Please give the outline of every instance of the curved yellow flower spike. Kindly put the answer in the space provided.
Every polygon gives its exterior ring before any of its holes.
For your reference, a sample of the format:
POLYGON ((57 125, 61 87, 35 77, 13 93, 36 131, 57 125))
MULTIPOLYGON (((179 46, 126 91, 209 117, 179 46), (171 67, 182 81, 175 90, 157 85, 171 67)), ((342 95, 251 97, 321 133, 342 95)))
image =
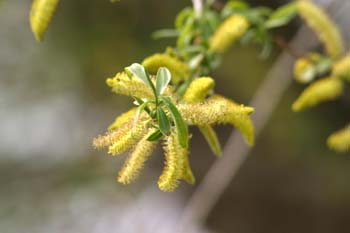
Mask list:
POLYGON ((245 17, 240 15, 233 15, 226 19, 219 27, 210 40, 210 50, 217 53, 223 53, 227 51, 232 44, 233 44, 239 39, 243 36, 249 27, 249 23, 245 17))
POLYGON ((113 123, 108 127, 108 130, 111 131, 115 130, 119 128, 126 123, 132 118, 133 118, 137 110, 136 106, 135 108, 132 108, 128 111, 124 113, 117 117, 113 123))
POLYGON ((317 35, 322 43, 324 44, 327 54, 334 58, 338 57, 340 55, 344 52, 344 45, 342 37, 339 31, 337 26, 328 16, 324 11, 317 6, 311 1, 303 0, 297 0, 297 9, 299 14, 306 22, 309 26, 317 35))
POLYGON ((172 131, 170 135, 166 137, 164 142, 165 160, 165 166, 163 171, 158 181, 158 185, 161 190, 166 192, 170 192, 174 191, 177 187, 181 178, 183 178, 184 160, 187 155, 187 149, 183 148, 180 144, 177 136, 175 131, 172 131))
POLYGON ((184 104, 180 104, 177 106, 183 118, 187 124, 192 125, 197 125, 201 126, 217 124, 231 124, 239 130, 242 134, 246 141, 250 145, 254 145, 254 129, 253 124, 249 117, 250 114, 254 112, 253 108, 242 105, 238 105, 232 101, 220 96, 214 96, 203 102, 190 104, 191 103, 184 104))
POLYGON ((153 132, 151 131, 148 133, 138 142, 133 151, 129 156, 125 163, 124 163, 123 167, 120 171, 117 179, 119 183, 128 184, 132 182, 132 181, 136 179, 144 165, 145 161, 149 158, 156 146, 158 142, 156 141, 148 141, 147 139, 150 135, 153 132))
POLYGON ((330 135, 328 139, 327 138, 327 143, 330 148, 336 151, 341 153, 350 152, 350 124, 342 129, 330 135))
POLYGON ((142 64, 148 72, 155 75, 160 67, 164 67, 168 68, 172 75, 172 79, 171 81, 176 84, 184 80, 188 79, 188 78, 190 74, 190 69, 188 65, 177 58, 171 56, 167 54, 162 54, 158 53, 144 59, 143 63, 142 64))
POLYGON ((293 104, 292 109, 293 111, 298 112, 303 110, 317 105, 322 102, 329 101, 333 100, 340 96, 343 90, 343 84, 341 80, 337 78, 333 77, 328 77, 314 82, 307 87, 293 104))
POLYGON ((34 0, 32 4, 31 10, 30 13, 30 20, 31 28, 35 36, 35 37, 38 41, 42 41, 46 30, 51 21, 53 15, 56 9, 59 2, 59 0, 34 0))
POLYGON ((140 118, 137 124, 133 127, 133 117, 128 122, 124 124, 119 128, 113 131, 108 132, 103 136, 99 136, 93 140, 93 145, 97 148, 101 148, 109 146, 109 154, 113 155, 118 155, 123 153, 132 148, 137 142, 141 138, 146 134, 148 127, 149 122, 147 117, 144 113, 140 118))
POLYGON ((334 64, 332 71, 332 75, 337 77, 341 78, 350 82, 350 54, 344 57, 334 64))
POLYGON ((208 95, 209 91, 213 89, 215 85, 215 81, 211 78, 209 77, 200 77, 200 78, 193 80, 186 91, 183 97, 183 99, 187 102, 191 103, 203 101, 207 95, 208 95))

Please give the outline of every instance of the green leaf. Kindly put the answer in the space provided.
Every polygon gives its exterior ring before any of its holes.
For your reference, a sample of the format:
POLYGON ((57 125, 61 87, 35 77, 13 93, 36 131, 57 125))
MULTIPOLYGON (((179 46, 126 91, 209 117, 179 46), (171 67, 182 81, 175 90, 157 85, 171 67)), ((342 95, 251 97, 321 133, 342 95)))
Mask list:
POLYGON ((166 68, 164 67, 162 67, 158 69, 156 81, 156 92, 157 96, 162 95, 164 92, 171 79, 171 75, 170 71, 166 68))
POLYGON ((156 129, 158 130, 154 130, 156 131, 152 133, 147 139, 149 141, 155 141, 161 138, 163 135, 159 129, 156 129))
POLYGON ((175 28, 179 29, 183 27, 186 22, 189 18, 194 19, 195 15, 193 9, 189 7, 188 7, 180 11, 176 17, 175 22, 175 28))
POLYGON ((179 32, 178 30, 172 29, 160 29, 162 30, 158 30, 152 33, 151 37, 154 39, 170 38, 174 37, 178 37, 180 33, 179 32))
POLYGON ((125 68, 125 71, 129 77, 135 77, 140 79, 141 80, 147 85, 152 88, 153 84, 150 79, 147 73, 146 72, 145 68, 141 65, 137 63, 134 63, 128 67, 125 68))
POLYGON ((283 26, 289 23, 294 17, 297 13, 297 9, 295 1, 290 3, 285 5, 277 9, 271 14, 269 18, 265 23, 266 28, 274 28, 283 26))
POLYGON ((129 77, 135 76, 136 77, 143 81, 145 84, 151 88, 154 94, 156 99, 157 99, 157 97, 155 87, 148 74, 143 66, 137 63, 134 63, 130 66, 125 68, 125 71, 129 77))
POLYGON ((165 106, 166 105, 170 112, 173 120, 174 121, 178 136, 178 139, 180 144, 183 148, 187 148, 188 146, 188 129, 187 124, 186 124, 177 108, 169 99, 165 97, 161 97, 161 98, 164 102, 165 106))
POLYGON ((162 134, 167 135, 169 133, 170 129, 170 125, 169 120, 166 114, 162 108, 160 107, 158 107, 157 110, 157 117, 159 128, 162 133, 162 134))

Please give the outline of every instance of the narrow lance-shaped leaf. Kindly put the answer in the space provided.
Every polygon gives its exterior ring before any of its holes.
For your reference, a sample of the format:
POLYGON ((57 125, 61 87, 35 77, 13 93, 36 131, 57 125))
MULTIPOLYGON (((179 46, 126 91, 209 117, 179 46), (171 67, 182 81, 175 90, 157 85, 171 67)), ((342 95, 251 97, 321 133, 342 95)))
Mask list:
POLYGON ((160 107, 158 107, 157 110, 157 117, 159 128, 162 133, 162 134, 167 135, 169 133, 170 129, 170 125, 169 120, 166 114, 162 108, 160 107))
POLYGON ((290 3, 285 5, 281 7, 280 7, 270 15, 269 19, 265 22, 265 26, 268 28, 273 28, 283 26, 287 24, 295 17, 297 13, 297 9, 295 1, 290 3))
POLYGON ((171 75, 170 71, 166 68, 164 67, 162 67, 158 69, 156 81, 156 92, 157 96, 162 95, 164 92, 167 86, 171 80, 171 75))
POLYGON ((159 139, 163 136, 162 132, 158 129, 157 129, 146 139, 149 141, 155 141, 159 139))
POLYGON ((168 98, 164 97, 160 98, 163 100, 165 105, 166 105, 170 112, 175 124, 178 136, 178 138, 179 142, 182 147, 187 148, 188 146, 188 128, 181 115, 177 108, 168 98))

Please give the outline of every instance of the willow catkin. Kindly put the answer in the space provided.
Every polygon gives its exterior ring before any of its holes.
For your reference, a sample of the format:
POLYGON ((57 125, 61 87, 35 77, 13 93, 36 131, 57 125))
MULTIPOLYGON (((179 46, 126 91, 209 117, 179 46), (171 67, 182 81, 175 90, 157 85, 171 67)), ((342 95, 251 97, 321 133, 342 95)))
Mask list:
POLYGON ((328 16, 324 11, 317 6, 311 1, 301 0, 297 0, 297 9, 299 14, 305 21, 312 30, 316 33, 320 40, 324 45, 327 54, 334 58, 340 56, 344 51, 344 45, 342 37, 337 26, 328 16))
POLYGON ((239 39, 243 36, 249 27, 249 23, 245 17, 240 15, 233 15, 228 18, 222 23, 214 34, 210 39, 210 50, 217 53, 223 53, 227 51, 232 44, 233 44, 239 39))
POLYGON ((111 131, 115 130, 119 128, 123 125, 130 121, 135 115, 137 110, 136 106, 135 108, 132 108, 128 111, 124 113, 117 117, 113 123, 108 127, 108 130, 111 131))
POLYGON ((254 145, 254 129, 253 124, 248 116, 255 111, 253 108, 242 105, 238 105, 232 101, 220 96, 213 96, 207 101, 202 102, 198 103, 194 103, 180 104, 177 106, 183 118, 187 124, 192 125, 197 125, 201 126, 205 125, 222 124, 231 124, 239 130, 242 134, 246 141, 250 145, 254 145))
POLYGON ((337 77, 341 78, 350 82, 350 54, 337 61, 333 66, 332 71, 332 75, 337 77))
POLYGON ((317 71, 315 65, 316 61, 317 63, 321 57, 320 54, 316 53, 312 53, 305 57, 304 57, 297 59, 294 65, 294 76, 295 80, 301 83, 308 83, 312 81, 316 76, 317 75, 317 71))
POLYGON ((187 156, 187 150, 180 145, 176 131, 172 131, 170 135, 165 138, 163 147, 165 152, 165 165, 162 173, 158 180, 158 184, 159 188, 163 191, 168 192, 174 191, 177 187, 179 183, 179 179, 183 178, 183 174, 184 162, 185 156, 187 156))
POLYGON ((114 78, 108 78, 106 81, 107 85, 117 94, 129 96, 135 96, 141 98, 153 98, 153 93, 151 89, 144 83, 140 80, 136 78, 134 78, 130 79, 126 73, 122 72, 117 74, 114 78))
POLYGON ((203 101, 207 95, 208 95, 209 91, 213 89, 215 85, 215 81, 212 78, 208 77, 201 77, 192 81, 188 88, 187 89, 183 97, 183 99, 187 102, 191 103, 203 101))
POLYGON ((350 152, 350 124, 342 129, 330 135, 327 140, 328 147, 336 151, 341 153, 350 152))
POLYGON ((112 155, 118 155, 123 153, 132 148, 137 142, 147 131, 149 122, 147 117, 144 113, 134 127, 133 122, 133 118, 116 130, 108 132, 104 136, 99 136, 93 140, 93 145, 99 149, 105 147, 109 147, 108 153, 112 155))
POLYGON ((172 75, 172 79, 171 81, 175 84, 176 84, 184 80, 188 79, 191 71, 188 65, 179 59, 175 57, 171 56, 167 54, 162 54, 158 53, 144 59, 143 63, 142 64, 148 72, 155 75, 160 67, 167 67, 172 75))
POLYGON ((341 80, 337 78, 333 77, 328 77, 314 82, 307 87, 301 94, 295 102, 293 103, 292 108, 293 111, 298 112, 303 110, 317 105, 320 103, 333 100, 340 96, 343 90, 343 84, 341 80))
MULTIPOLYGON (((203 101, 210 91, 214 88, 215 84, 215 82, 212 78, 208 77, 200 77, 200 78, 193 80, 187 89, 183 97, 184 100, 189 103, 194 103, 203 101)), ((217 135, 215 131, 211 125, 202 125, 197 127, 199 128, 199 129, 202 134, 205 138, 208 144, 215 155, 220 156, 222 152, 221 146, 217 135)))
POLYGON ((35 37, 38 41, 42 41, 46 30, 51 21, 51 20, 59 2, 59 0, 34 0, 32 4, 32 5, 30 13, 30 20, 31 28, 35 36, 35 37))
POLYGON ((156 141, 149 141, 147 140, 150 135, 154 131, 151 131, 145 135, 137 144, 132 152, 128 157, 118 175, 117 181, 124 184, 128 184, 130 183, 137 178, 145 163, 152 153, 158 142, 156 141))

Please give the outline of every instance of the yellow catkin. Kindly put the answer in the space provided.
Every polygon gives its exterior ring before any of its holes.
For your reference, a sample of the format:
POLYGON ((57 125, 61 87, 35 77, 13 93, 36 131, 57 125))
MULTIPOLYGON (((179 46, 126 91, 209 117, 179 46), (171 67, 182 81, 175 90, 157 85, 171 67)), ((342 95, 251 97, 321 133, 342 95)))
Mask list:
POLYGON ((227 51, 232 44, 233 44, 239 39, 243 36, 249 27, 249 23, 246 18, 240 15, 233 15, 225 20, 219 27, 212 37, 210 39, 210 50, 214 52, 221 53, 223 53, 227 51))
POLYGON ((330 135, 328 139, 327 140, 328 147, 340 153, 350 152, 350 124, 342 129, 330 135))
POLYGON ((338 77, 339 77, 346 80, 350 82, 350 54, 341 59, 337 62, 335 63, 332 69, 332 75, 338 77))
POLYGON ((34 0, 32 4, 31 10, 30 13, 30 20, 31 28, 35 36, 35 37, 38 41, 42 41, 46 30, 51 21, 53 15, 56 9, 59 2, 59 0, 34 0))
POLYGON ((162 173, 158 181, 158 186, 161 190, 166 192, 170 192, 174 191, 177 187, 179 183, 179 179, 183 178, 183 174, 184 160, 187 155, 187 150, 181 146, 178 140, 178 136, 174 130, 170 135, 166 137, 164 144, 165 158, 165 165, 162 173))
POLYGON ((137 142, 147 131, 149 120, 148 116, 145 114, 143 114, 134 128, 133 127, 133 117, 128 122, 124 124, 119 128, 117 130, 111 131, 102 136, 99 136, 93 140, 94 147, 99 149, 105 147, 109 146, 109 154, 118 155, 132 148, 137 142))
POLYGON ((301 83, 308 83, 312 81, 315 78, 316 74, 316 70, 314 66, 314 62, 316 62, 320 59, 320 55, 316 53, 311 53, 313 54, 310 54, 306 57, 300 58, 295 62, 294 67, 294 74, 295 80, 301 83))
POLYGON ((249 145, 254 145, 254 128, 252 123, 249 117, 250 114, 254 112, 254 108, 243 106, 245 105, 239 105, 223 97, 219 96, 214 96, 207 101, 199 103, 188 104, 180 104, 177 106, 182 116, 187 123, 188 124, 203 126, 204 125, 210 125, 223 123, 226 124, 231 124, 239 130, 242 134, 249 145))
POLYGON ((197 79, 193 80, 187 89, 183 97, 183 99, 187 102, 193 103, 194 102, 199 102, 203 100, 208 95, 209 91, 213 89, 215 85, 215 81, 212 78, 208 77, 202 77, 197 79))
POLYGON ((341 95, 343 88, 343 84, 341 80, 337 78, 332 77, 328 77, 314 82, 304 90, 295 102, 293 103, 292 108, 293 111, 298 112, 311 107, 318 105, 318 104, 326 101, 330 101, 335 99, 341 95))
POLYGON ((132 118, 133 118, 136 113, 137 109, 138 108, 133 108, 128 111, 124 113, 117 117, 113 123, 108 127, 108 130, 111 131, 115 130, 119 128, 126 123, 132 118))
POLYGON ((116 93, 121 95, 134 96, 141 98, 153 98, 153 94, 151 89, 144 83, 140 80, 136 78, 134 78, 130 79, 127 75, 126 73, 122 72, 117 74, 114 78, 108 78, 106 81, 107 85, 112 88, 112 91, 116 93))
POLYGON ((301 0, 297 0, 297 9, 299 14, 306 22, 312 30, 316 33, 320 40, 324 45, 327 53, 334 58, 340 56, 344 51, 344 44, 340 33, 337 26, 328 16, 324 11, 317 6, 311 1, 301 0))
POLYGON ((133 151, 129 156, 125 163, 124 164, 118 175, 117 181, 124 184, 128 184, 135 180, 138 176, 143 167, 145 162, 149 158, 157 144, 157 141, 148 141, 147 139, 153 131, 149 132, 151 133, 148 133, 138 142, 133 151))
MULTIPOLYGON (((191 83, 188 88, 183 97, 184 100, 189 103, 193 103, 203 101, 210 91, 214 88, 215 84, 215 82, 212 78, 208 77, 201 77, 191 82, 191 83)), ((221 146, 216 133, 212 126, 208 125, 204 125, 202 126, 198 126, 201 133, 202 133, 214 154, 219 156, 222 153, 221 146)))
POLYGON ((183 80, 185 80, 189 77, 190 73, 190 69, 188 65, 177 58, 171 56, 167 54, 162 54, 158 53, 153 55, 146 58, 142 63, 142 64, 148 72, 155 75, 160 67, 164 67, 168 68, 172 75, 172 82, 176 84, 183 80))

